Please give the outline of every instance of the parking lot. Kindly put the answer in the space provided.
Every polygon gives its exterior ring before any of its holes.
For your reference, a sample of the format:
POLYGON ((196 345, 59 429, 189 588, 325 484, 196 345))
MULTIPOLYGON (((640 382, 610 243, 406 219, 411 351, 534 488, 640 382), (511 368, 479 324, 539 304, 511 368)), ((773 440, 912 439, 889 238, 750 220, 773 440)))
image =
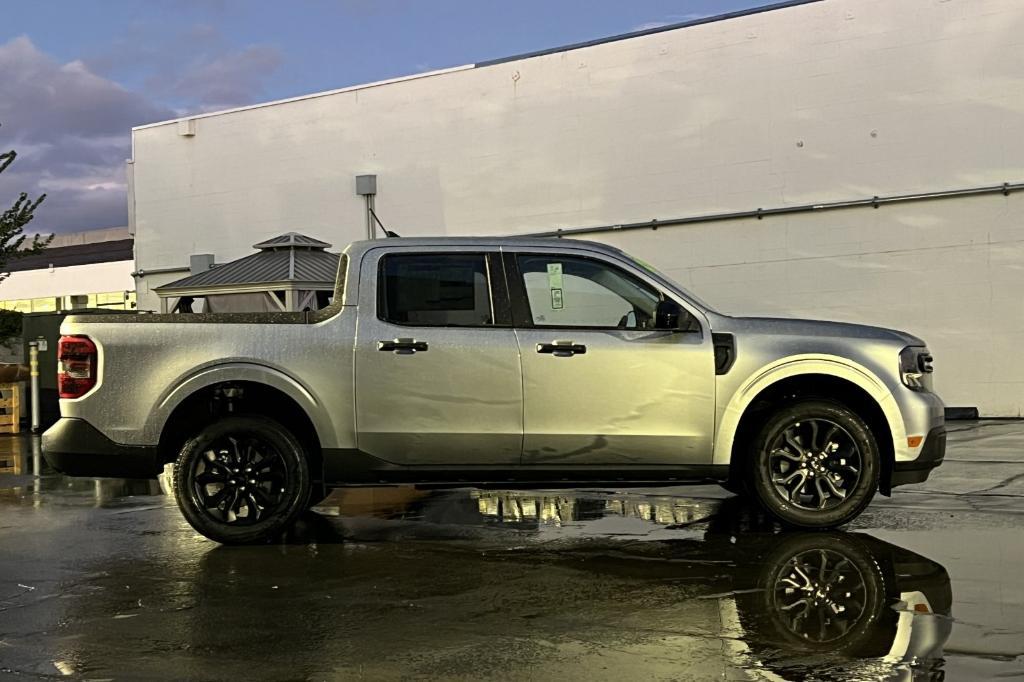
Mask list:
POLYGON ((879 497, 852 526, 833 533, 781 533, 754 510, 715 486, 694 486, 654 489, 543 491, 356 488, 334 492, 283 544, 225 548, 202 538, 188 526, 158 482, 70 479, 45 472, 31 438, 3 437, 0 454, 0 671, 35 678, 132 679, 162 677, 223 680, 254 672, 273 679, 398 678, 402 677, 620 679, 918 679, 974 679, 1024 674, 1024 421, 951 422, 948 458, 927 483, 897 490, 893 498, 879 497))

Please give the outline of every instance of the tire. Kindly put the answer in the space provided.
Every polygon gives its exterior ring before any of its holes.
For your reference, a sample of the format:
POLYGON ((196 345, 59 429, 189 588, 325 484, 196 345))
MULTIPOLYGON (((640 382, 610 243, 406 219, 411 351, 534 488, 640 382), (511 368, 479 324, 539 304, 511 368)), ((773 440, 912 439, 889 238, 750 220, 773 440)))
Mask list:
POLYGON ((209 424, 183 446, 175 466, 174 485, 177 503, 188 523, 205 537, 223 544, 242 544, 266 542, 274 539, 291 526, 308 505, 311 483, 306 454, 298 440, 280 424, 262 416, 230 416, 209 424))
POLYGON ((731 479, 719 482, 720 487, 733 495, 741 497, 748 497, 749 493, 746 480, 729 478, 731 479))
POLYGON ((825 529, 845 524, 859 515, 870 502, 878 487, 880 468, 880 451, 870 428, 860 416, 843 405, 823 400, 806 400, 784 407, 767 419, 754 439, 752 455, 748 461, 749 485, 756 498, 769 513, 785 523, 800 528, 825 529))

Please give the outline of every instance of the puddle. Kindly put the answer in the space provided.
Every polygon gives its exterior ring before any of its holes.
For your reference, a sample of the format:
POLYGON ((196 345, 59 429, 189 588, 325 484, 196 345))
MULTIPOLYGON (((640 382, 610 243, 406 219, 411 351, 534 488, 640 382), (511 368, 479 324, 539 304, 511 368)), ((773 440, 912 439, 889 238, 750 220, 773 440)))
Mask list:
MULTIPOLYGON (((158 481, 68 479, 36 467, 31 449, 0 453, 0 544, 18 549, 0 562, 0 623, 4 665, 18 671, 53 671, 57 661, 80 676, 221 678, 249 674, 254 659, 268 678, 504 677, 754 679, 934 679, 1012 674, 1022 669, 1015 609, 1022 597, 1011 576, 1021 558, 1013 525, 992 513, 952 516, 948 509, 907 509, 885 502, 874 505, 854 532, 784 532, 754 508, 712 486, 640 490, 424 490, 406 486, 336 489, 278 545, 220 548, 190 530, 158 481)), ((925 497, 921 494, 899 497, 900 505, 925 497)))

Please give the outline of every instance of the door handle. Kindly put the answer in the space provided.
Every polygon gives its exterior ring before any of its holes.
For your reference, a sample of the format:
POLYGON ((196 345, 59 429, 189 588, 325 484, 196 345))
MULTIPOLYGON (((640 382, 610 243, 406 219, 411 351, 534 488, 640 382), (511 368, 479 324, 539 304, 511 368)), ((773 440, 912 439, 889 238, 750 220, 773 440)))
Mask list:
POLYGON ((570 357, 574 355, 581 355, 586 353, 586 346, 581 344, 575 344, 571 341, 555 341, 552 343, 541 343, 537 344, 537 352, 543 354, 551 354, 557 357, 570 357))
POLYGON ((377 347, 379 351, 393 352, 396 354, 413 354, 417 352, 424 352, 428 350, 428 344, 426 342, 408 338, 398 338, 390 341, 384 341, 382 340, 377 342, 377 347))

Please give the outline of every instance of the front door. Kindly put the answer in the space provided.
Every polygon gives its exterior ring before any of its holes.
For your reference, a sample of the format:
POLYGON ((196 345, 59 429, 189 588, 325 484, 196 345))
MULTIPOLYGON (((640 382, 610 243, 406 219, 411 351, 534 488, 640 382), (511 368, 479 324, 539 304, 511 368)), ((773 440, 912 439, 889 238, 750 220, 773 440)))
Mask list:
POLYGON ((522 377, 517 345, 507 306, 495 306, 495 297, 506 297, 499 253, 475 251, 425 252, 398 247, 368 251, 361 266, 361 281, 368 284, 360 288, 355 368, 357 441, 360 450, 386 462, 415 466, 469 467, 519 464, 522 444, 522 377))
POLYGON ((524 377, 524 464, 551 467, 585 465, 679 465, 708 464, 711 460, 715 382, 714 355, 709 329, 693 315, 689 331, 654 330, 655 307, 667 294, 638 270, 595 254, 568 255, 563 252, 507 253, 506 258, 524 377))

